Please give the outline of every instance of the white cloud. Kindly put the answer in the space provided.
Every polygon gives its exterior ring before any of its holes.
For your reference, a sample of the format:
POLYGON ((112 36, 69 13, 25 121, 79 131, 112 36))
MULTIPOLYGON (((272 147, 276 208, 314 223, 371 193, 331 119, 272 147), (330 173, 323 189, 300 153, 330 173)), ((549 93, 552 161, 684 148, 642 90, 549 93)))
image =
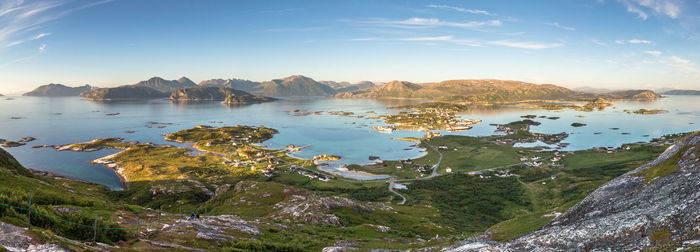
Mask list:
POLYGON ((591 42, 597 45, 607 47, 607 44, 604 43, 596 39, 591 39, 591 42))
POLYGON ((570 31, 574 31, 575 29, 575 28, 567 26, 562 25, 557 22, 552 22, 554 23, 548 23, 546 24, 557 28, 566 30, 570 31))
POLYGON ((377 19, 364 22, 365 23, 388 26, 394 26, 404 28, 420 28, 443 27, 470 28, 476 28, 488 26, 501 26, 502 22, 499 20, 482 21, 458 22, 451 22, 443 21, 439 19, 435 18, 411 18, 404 20, 395 20, 377 19))
POLYGON ((453 37, 451 36, 437 36, 435 37, 419 37, 405 38, 399 40, 412 41, 451 41, 453 37))
POLYGON ((677 69, 683 72, 700 75, 700 69, 696 68, 694 64, 689 60, 682 58, 678 56, 672 56, 662 61, 660 61, 660 62, 669 66, 677 69))
POLYGON ((41 44, 39 48, 39 51, 42 52, 46 51, 47 47, 47 44, 41 44))
POLYGON ((487 11, 483 10, 475 9, 469 9, 458 7, 449 6, 445 5, 438 5, 430 4, 432 5, 427 5, 427 7, 431 8, 448 9, 466 13, 476 14, 489 15, 493 15, 487 11))
POLYGON ((617 0, 626 6, 628 12, 637 14, 640 19, 646 20, 649 16, 645 10, 651 11, 655 14, 660 15, 667 16, 673 19, 675 19, 679 17, 681 11, 680 4, 680 0, 617 0))
POLYGON ((636 39, 632 39, 628 41, 628 43, 635 44, 649 44, 652 42, 648 40, 642 40, 638 39, 634 38, 636 39))
POLYGON ((112 0, 93 1, 87 4, 81 5, 77 5, 72 1, 58 1, 40 0, 27 3, 23 1, 4 1, 0 2, 0 46, 8 47, 24 43, 28 41, 35 40, 50 35, 50 33, 40 33, 32 36, 31 33, 42 28, 48 22, 58 19, 76 11, 112 1, 112 0))
POLYGON ((615 43, 618 44, 623 44, 626 42, 623 40, 615 40, 615 43))
POLYGON ((663 53, 660 51, 645 51, 644 53, 655 56, 659 56, 663 53))
POLYGON ((505 41, 501 40, 503 41, 493 41, 487 42, 487 44, 504 46, 509 47, 524 49, 532 50, 536 50, 554 48, 564 46, 564 44, 558 43, 545 43, 527 42, 523 42, 505 41))

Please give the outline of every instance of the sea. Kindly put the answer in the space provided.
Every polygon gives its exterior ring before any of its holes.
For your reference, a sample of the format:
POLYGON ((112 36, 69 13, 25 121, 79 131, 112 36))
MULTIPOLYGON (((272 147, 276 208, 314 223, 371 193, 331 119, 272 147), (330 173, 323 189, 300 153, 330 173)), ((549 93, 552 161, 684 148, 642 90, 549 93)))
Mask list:
MULTIPOLYGON (((402 137, 422 137, 426 132, 414 131, 395 131, 389 134, 376 131, 370 127, 386 125, 382 120, 367 118, 398 111, 390 107, 419 103, 423 101, 400 99, 337 99, 320 97, 288 98, 282 97, 274 102, 237 106, 230 106, 217 102, 175 103, 165 100, 102 102, 83 100, 78 97, 40 97, 0 96, 0 138, 15 141, 25 137, 35 137, 36 140, 19 147, 4 148, 26 167, 104 185, 113 190, 123 189, 119 179, 113 171, 103 166, 90 164, 91 160, 115 153, 120 150, 104 150, 93 152, 58 152, 51 148, 31 148, 38 145, 59 145, 82 142, 108 137, 120 137, 128 141, 151 142, 157 144, 174 144, 165 140, 163 135, 198 125, 223 126, 246 125, 271 127, 279 131, 273 138, 262 143, 265 147, 279 149, 291 144, 298 146, 310 146, 290 155, 309 159, 318 154, 339 155, 342 159, 322 168, 354 179, 378 179, 383 175, 355 174, 338 168, 351 164, 369 164, 377 161, 369 160, 369 156, 377 156, 384 160, 399 160, 420 157, 426 152, 414 142, 392 139, 402 137), (328 114, 329 111, 351 112, 363 118, 328 114), (324 113, 303 115, 292 110, 324 113)), ((537 115, 533 120, 542 124, 531 127, 531 131, 543 133, 568 133, 569 137, 562 142, 570 144, 562 150, 578 150, 596 147, 616 147, 626 143, 645 142, 662 135, 700 130, 700 96, 668 96, 654 101, 636 101, 614 102, 614 106, 601 111, 586 112, 571 110, 554 111, 514 106, 474 106, 458 115, 464 119, 482 119, 471 130, 458 132, 440 132, 444 135, 486 136, 498 134, 492 124, 503 124, 521 119, 526 115, 537 115), (642 109, 668 109, 668 113, 644 115, 627 113, 623 111, 642 109), (574 122, 587 124, 582 127, 571 127, 574 122), (540 116, 559 118, 554 121, 540 116)), ((521 144, 524 147, 547 146, 543 143, 521 144)))

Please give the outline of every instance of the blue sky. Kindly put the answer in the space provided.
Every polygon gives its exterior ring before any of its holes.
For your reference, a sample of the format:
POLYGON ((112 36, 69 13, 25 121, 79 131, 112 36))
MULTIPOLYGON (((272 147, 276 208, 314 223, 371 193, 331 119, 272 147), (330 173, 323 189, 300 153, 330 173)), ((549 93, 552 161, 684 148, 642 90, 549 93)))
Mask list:
POLYGON ((77 85, 113 86, 132 83, 155 76, 171 79, 187 76, 196 82, 213 78, 240 78, 260 81, 300 74, 319 80, 354 81, 367 80, 376 81, 405 80, 416 82, 428 82, 455 79, 497 78, 556 84, 571 87, 588 86, 610 88, 700 88, 700 0, 691 0, 471 1, 223 1, 55 0, 0 0, 0 94, 30 90, 39 85, 50 83, 77 85))

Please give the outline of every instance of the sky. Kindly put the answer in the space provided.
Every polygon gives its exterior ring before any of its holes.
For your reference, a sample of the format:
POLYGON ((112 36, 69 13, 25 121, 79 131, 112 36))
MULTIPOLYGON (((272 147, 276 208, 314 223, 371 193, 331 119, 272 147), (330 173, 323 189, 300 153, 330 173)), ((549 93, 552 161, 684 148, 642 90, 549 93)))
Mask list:
POLYGON ((378 81, 405 80, 418 83, 457 79, 507 79, 575 87, 587 86, 612 89, 635 88, 653 89, 666 88, 700 89, 700 0, 549 0, 527 1, 468 0, 460 1, 338 1, 286 0, 282 1, 80 0, 0 0, 0 93, 17 93, 50 83, 60 83, 72 86, 87 84, 103 87, 131 84, 154 76, 175 79, 185 76, 196 82, 214 78, 237 78, 262 81, 300 74, 319 80, 350 81, 378 81))

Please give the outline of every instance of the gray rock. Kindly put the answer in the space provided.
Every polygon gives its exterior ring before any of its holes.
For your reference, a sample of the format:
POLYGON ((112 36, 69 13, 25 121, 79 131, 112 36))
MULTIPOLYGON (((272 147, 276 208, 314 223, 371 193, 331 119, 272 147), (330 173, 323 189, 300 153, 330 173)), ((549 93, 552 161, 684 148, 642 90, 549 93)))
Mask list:
POLYGON ((700 151, 700 132, 685 138, 669 148, 655 160, 606 183, 597 189, 580 202, 539 230, 505 243, 490 241, 487 235, 471 238, 446 249, 448 251, 632 251, 663 245, 670 240, 688 247, 693 246, 693 241, 700 239, 700 163, 695 155, 700 151), (663 177, 658 177, 646 183, 637 173, 661 163, 683 150, 677 165, 679 171, 663 177), (669 239, 660 239, 658 234, 668 235, 669 239))

